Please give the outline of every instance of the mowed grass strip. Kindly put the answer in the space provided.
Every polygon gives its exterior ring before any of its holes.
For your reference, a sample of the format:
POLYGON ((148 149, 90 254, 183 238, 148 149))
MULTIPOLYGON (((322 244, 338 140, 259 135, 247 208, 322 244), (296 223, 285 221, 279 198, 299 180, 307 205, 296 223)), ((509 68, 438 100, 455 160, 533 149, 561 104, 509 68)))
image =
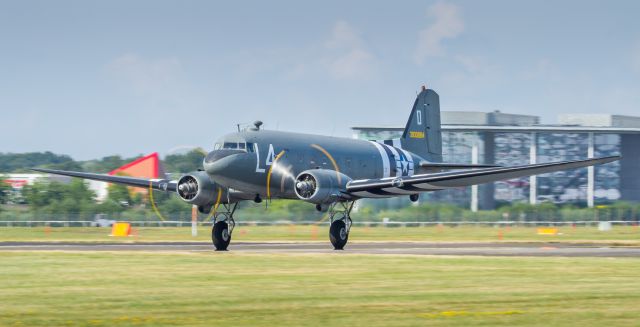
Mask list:
MULTIPOLYGON (((588 242, 627 245, 640 245, 640 228, 636 226, 614 226, 612 230, 605 232, 599 231, 596 227, 572 226, 558 227, 559 235, 538 235, 536 227, 531 227, 447 226, 411 227, 369 227, 354 225, 351 230, 350 242, 367 241, 403 241, 448 242, 472 241, 487 242, 513 241, 534 242, 588 242)), ((191 237, 191 227, 133 227, 134 235, 127 237, 110 237, 110 228, 72 227, 0 227, 0 242, 15 241, 61 241, 84 242, 145 242, 168 241, 195 241, 210 242, 210 227, 202 226, 198 229, 198 237, 191 237)), ((238 225, 234 231, 233 242, 284 241, 315 241, 328 242, 328 224, 320 225, 300 225, 256 226, 238 225)))
POLYGON ((356 255, 340 252, 324 255, 295 255, 223 253, 151 252, 0 252, 0 326, 369 326, 506 326, 519 325, 542 326, 628 326, 637 324, 640 299, 640 260, 629 258, 539 258, 441 257, 374 255, 356 255))

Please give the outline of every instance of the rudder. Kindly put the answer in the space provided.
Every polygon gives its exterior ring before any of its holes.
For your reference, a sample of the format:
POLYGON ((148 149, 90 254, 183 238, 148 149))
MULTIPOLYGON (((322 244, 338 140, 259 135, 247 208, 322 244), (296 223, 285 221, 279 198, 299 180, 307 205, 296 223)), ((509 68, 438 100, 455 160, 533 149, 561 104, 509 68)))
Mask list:
POLYGON ((441 127, 440 117, 439 96, 435 91, 424 87, 415 100, 411 114, 407 123, 401 139, 402 148, 418 155, 430 162, 442 162, 442 150, 441 127))

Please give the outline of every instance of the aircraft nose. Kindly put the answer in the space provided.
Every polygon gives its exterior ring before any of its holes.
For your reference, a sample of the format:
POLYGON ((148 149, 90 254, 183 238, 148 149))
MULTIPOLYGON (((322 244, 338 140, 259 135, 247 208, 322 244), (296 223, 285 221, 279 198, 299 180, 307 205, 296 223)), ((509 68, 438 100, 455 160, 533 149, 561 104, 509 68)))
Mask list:
POLYGON ((227 149, 223 149, 221 150, 216 150, 209 152, 207 156, 205 157, 203 165, 206 172, 212 175, 219 173, 226 168, 229 164, 229 160, 222 160, 232 155, 241 153, 245 153, 244 151, 227 149))

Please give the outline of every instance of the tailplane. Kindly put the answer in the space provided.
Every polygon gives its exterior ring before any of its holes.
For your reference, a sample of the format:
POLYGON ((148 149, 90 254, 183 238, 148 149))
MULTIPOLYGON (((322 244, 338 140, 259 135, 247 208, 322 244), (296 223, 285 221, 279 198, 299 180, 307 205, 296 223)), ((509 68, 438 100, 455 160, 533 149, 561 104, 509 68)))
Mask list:
POLYGON ((434 91, 423 86, 422 90, 418 95, 401 139, 401 144, 402 148, 418 155, 430 162, 442 162, 442 145, 440 115, 439 98, 438 94, 434 91))

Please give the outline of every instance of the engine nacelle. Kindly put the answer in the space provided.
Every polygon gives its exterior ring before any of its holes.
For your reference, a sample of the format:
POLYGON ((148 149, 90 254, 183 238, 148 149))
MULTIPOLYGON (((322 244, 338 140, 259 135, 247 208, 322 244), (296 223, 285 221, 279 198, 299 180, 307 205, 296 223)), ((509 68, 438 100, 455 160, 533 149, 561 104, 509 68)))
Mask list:
POLYGON ((223 192, 213 180, 203 171, 197 171, 183 176, 178 180, 177 187, 177 192, 181 199, 188 203, 202 207, 210 206, 215 203, 218 197, 218 191, 223 192))
POLYGON ((346 184, 352 179, 347 176, 336 171, 323 169, 314 169, 302 172, 296 177, 296 181, 294 189, 297 196, 302 200, 317 204, 327 204, 335 201, 342 196, 341 191, 346 190, 346 184))

